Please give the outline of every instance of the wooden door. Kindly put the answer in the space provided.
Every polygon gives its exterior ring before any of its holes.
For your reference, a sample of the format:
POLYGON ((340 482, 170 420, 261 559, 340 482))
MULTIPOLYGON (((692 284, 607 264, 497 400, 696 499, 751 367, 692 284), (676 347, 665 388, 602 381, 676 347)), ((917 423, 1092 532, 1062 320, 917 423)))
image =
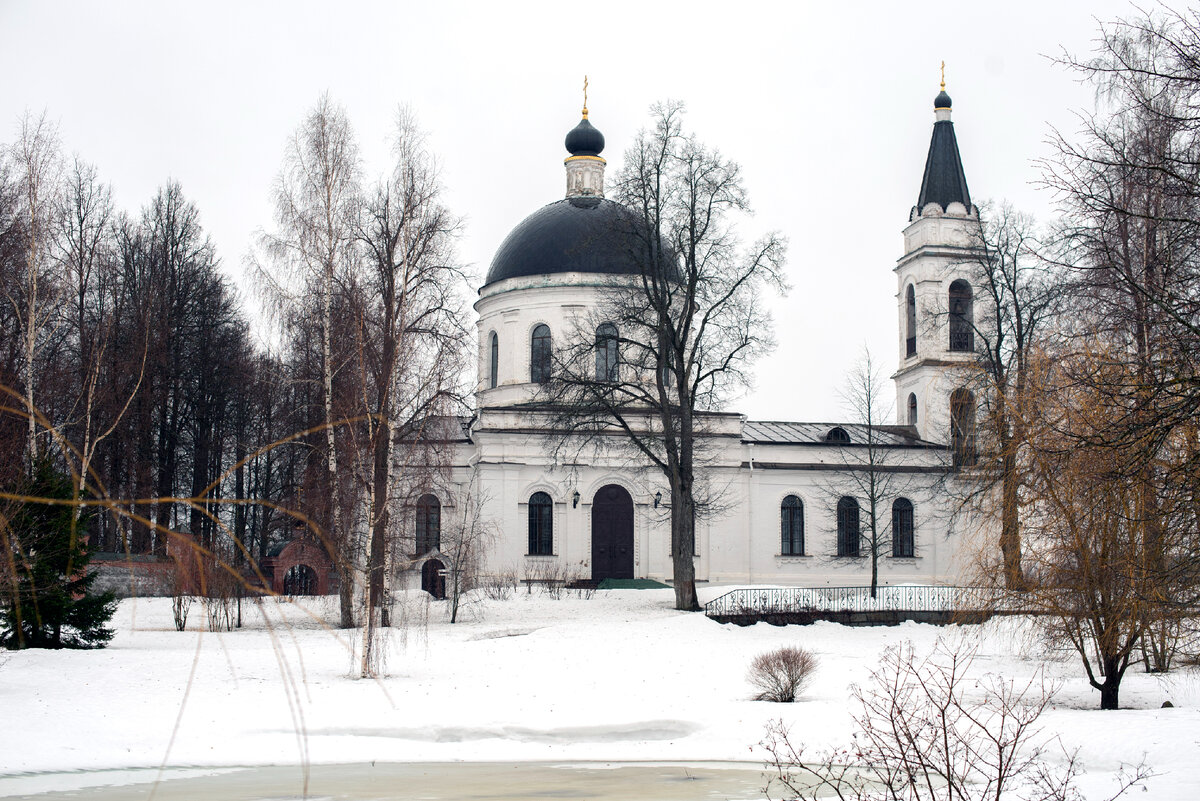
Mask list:
POLYGON ((436 599, 444 599, 446 595, 444 568, 443 563, 436 559, 428 559, 422 567, 422 588, 436 599))
POLYGON ((634 579, 633 501, 629 493, 619 485, 605 485, 594 496, 592 508, 592 578, 597 581, 607 578, 624 579, 634 579))

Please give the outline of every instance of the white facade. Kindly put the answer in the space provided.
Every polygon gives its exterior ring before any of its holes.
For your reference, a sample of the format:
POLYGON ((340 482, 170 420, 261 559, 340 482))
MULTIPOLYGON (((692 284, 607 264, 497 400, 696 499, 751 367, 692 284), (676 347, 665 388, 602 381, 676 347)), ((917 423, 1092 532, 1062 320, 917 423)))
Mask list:
MULTIPOLYGON (((476 303, 479 363, 476 414, 457 449, 450 483, 439 491, 445 527, 462 509, 462 497, 474 497, 493 532, 481 554, 481 572, 528 578, 547 576, 587 579, 629 577, 671 580, 669 494, 665 478, 621 448, 603 456, 554 459, 555 436, 548 412, 539 411, 532 340, 541 325, 549 329, 551 345, 573 334, 620 276, 573 270, 569 259, 541 273, 506 277, 485 284, 476 303)), ((732 412, 708 416, 708 462, 701 479, 717 511, 697 519, 696 577, 698 581, 813 586, 862 585, 870 581, 869 500, 860 487, 867 429, 853 424, 757 423, 732 412), (858 500, 861 544, 858 556, 839 555, 839 505, 844 497, 858 500), (835 428, 849 436, 850 444, 829 440, 835 428)), ((976 285, 969 262, 979 220, 969 200, 914 209, 904 233, 904 254, 897 264, 900 365, 895 377, 900 425, 878 427, 872 438, 884 442, 888 482, 877 508, 881 538, 891 543, 894 503, 902 530, 907 500, 912 530, 911 546, 902 535, 879 552, 880 583, 953 583, 958 576, 957 550, 965 522, 955 515, 950 439, 950 397, 971 354, 950 349, 948 293, 956 279, 976 285), (908 354, 910 287, 915 304, 915 353, 908 354), (916 420, 909 426, 909 395, 916 399, 916 420)), ((568 196, 603 195, 603 158, 574 156, 567 160, 568 196)), ((949 107, 938 111, 938 120, 949 120, 949 107)))

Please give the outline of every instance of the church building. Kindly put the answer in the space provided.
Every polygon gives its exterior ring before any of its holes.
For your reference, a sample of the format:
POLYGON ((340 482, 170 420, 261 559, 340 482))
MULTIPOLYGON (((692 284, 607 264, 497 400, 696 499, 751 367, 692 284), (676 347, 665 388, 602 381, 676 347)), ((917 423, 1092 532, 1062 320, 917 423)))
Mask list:
MULTIPOLYGON (((868 429, 864 424, 750 420, 732 410, 709 415, 710 460, 703 469, 705 482, 722 500, 696 523, 696 579, 714 583, 846 586, 870 583, 873 544, 880 584, 955 582, 967 522, 959 512, 960 469, 974 465, 975 400, 962 375, 975 350, 976 285, 971 260, 979 228, 978 211, 971 203, 944 85, 934 101, 935 120, 922 183, 903 232, 904 250, 896 265, 899 367, 894 376, 899 420, 868 429), (874 544, 869 533, 872 512, 877 525, 874 544)), ((631 456, 599 456, 584 463, 555 464, 547 415, 538 409, 541 387, 551 379, 554 348, 586 313, 596 309, 615 276, 637 274, 639 268, 613 235, 629 211, 604 195, 604 137, 589 120, 585 106, 582 121, 566 135, 566 196, 532 213, 499 245, 475 304, 478 320, 477 412, 462 428, 448 481, 421 494, 408 519, 415 530, 409 580, 437 593, 454 558, 451 529, 462 532, 464 515, 484 522, 491 534, 476 544, 478 573, 533 579, 672 579, 667 480, 631 456)))

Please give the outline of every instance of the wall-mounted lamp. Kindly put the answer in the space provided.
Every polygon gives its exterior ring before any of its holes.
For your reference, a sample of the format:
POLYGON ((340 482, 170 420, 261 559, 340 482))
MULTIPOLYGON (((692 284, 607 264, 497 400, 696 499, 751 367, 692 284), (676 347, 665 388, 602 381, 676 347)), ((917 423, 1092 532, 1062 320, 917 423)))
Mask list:
POLYGON ((659 508, 662 500, 662 495, 661 491, 655 493, 654 500, 654 508, 659 508))
POLYGON ((577 508, 580 498, 580 494, 576 489, 572 496, 572 507, 577 508))

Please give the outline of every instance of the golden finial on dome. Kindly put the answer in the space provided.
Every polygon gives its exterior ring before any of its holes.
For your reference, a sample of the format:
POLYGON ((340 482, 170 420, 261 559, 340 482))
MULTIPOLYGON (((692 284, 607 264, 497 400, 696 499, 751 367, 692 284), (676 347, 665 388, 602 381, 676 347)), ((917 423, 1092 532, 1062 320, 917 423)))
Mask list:
POLYGON ((587 95, 588 79, 586 75, 585 76, 583 86, 583 94, 584 96, 582 113, 583 119, 588 119, 587 99, 587 95))
MULTIPOLYGON (((941 63, 941 80, 940 87, 943 92, 945 88, 944 72, 945 64, 944 59, 941 63)), ((586 85, 586 78, 585 83, 586 85)), ((585 104, 586 106, 586 99, 585 104)))

